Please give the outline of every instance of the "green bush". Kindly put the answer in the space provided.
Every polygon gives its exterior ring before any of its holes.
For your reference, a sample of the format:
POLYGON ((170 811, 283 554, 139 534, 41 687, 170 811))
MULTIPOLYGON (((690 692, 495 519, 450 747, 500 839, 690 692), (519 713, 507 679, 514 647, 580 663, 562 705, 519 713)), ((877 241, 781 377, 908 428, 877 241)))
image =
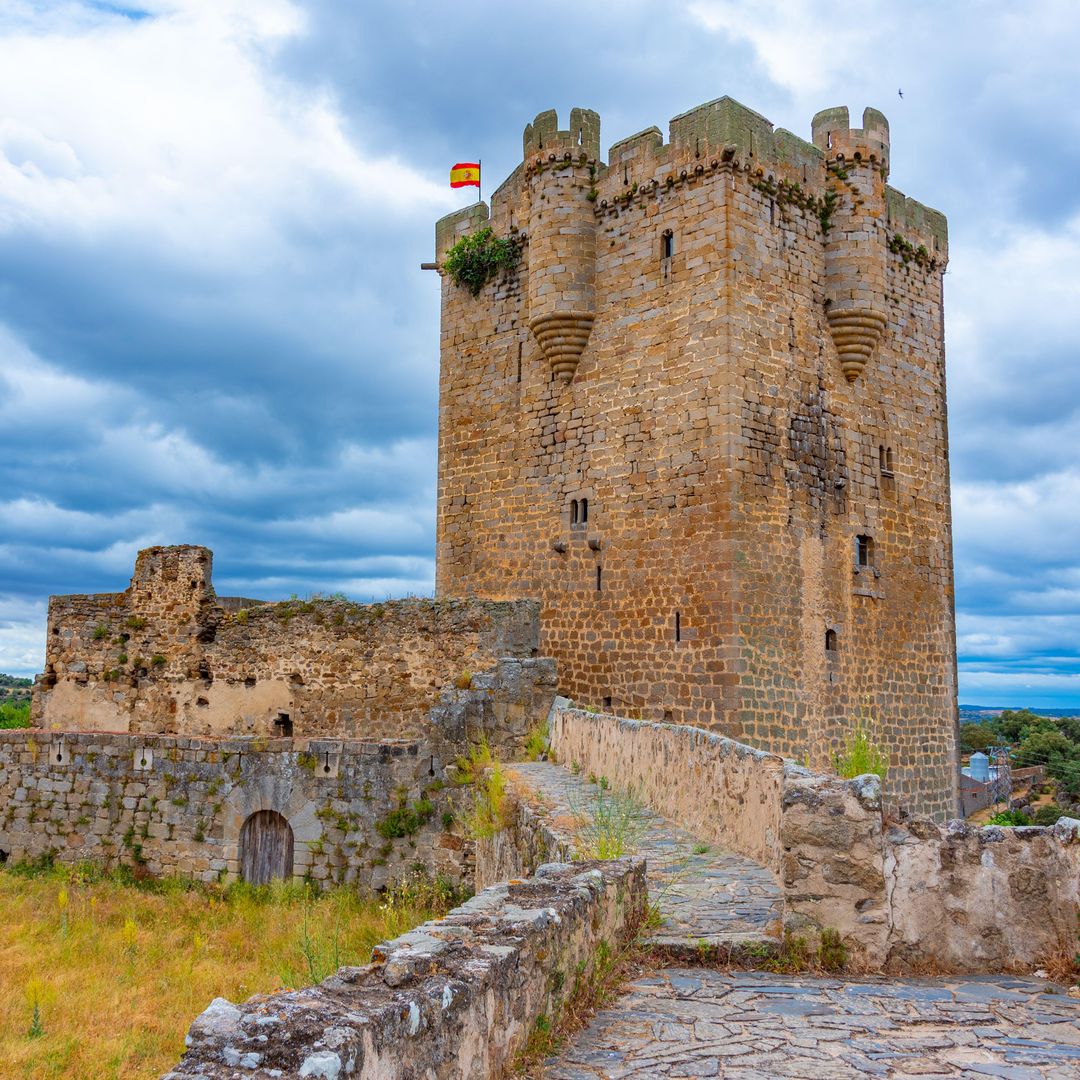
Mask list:
POLYGON ((22 702, 6 702, 0 703, 0 729, 30 728, 30 704, 27 700, 22 702))
POLYGON ((845 779, 851 779, 866 774, 875 774, 884 781, 888 773, 888 754, 876 741, 866 720, 859 720, 846 739, 844 752, 834 753, 834 765, 838 774, 845 779))
POLYGON ((1060 806, 1052 803, 1040 807, 1036 810, 1033 823, 1039 826, 1050 826, 1055 824, 1065 813, 1060 806))
POLYGON ((995 815, 988 820, 987 824, 992 825, 1010 827, 1019 827, 1031 825, 1033 823, 1031 818, 1021 811, 1017 810, 1005 810, 995 815))
POLYGON ((473 296, 478 296, 483 287, 502 270, 511 270, 517 263, 520 253, 519 243, 511 238, 496 237, 490 227, 485 227, 470 235, 461 238, 446 254, 443 267, 454 283, 469 289, 473 296))
POLYGON ((402 801, 396 809, 392 810, 374 826, 380 835, 387 839, 403 838, 417 833, 435 813, 435 805, 424 797, 410 805, 402 801))

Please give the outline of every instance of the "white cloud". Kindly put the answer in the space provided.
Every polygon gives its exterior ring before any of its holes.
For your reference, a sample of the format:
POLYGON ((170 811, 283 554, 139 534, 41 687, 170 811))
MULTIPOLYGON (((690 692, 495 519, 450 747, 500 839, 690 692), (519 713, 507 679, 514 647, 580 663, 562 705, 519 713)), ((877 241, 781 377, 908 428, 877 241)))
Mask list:
POLYGON ((240 264, 255 258, 285 257, 276 234, 283 219, 371 218, 387 214, 436 216, 452 203, 449 191, 398 159, 363 151, 345 135, 343 120, 327 91, 272 78, 266 60, 279 46, 304 31, 303 10, 285 2, 227 3, 185 0, 147 5, 155 17, 132 21, 103 13, 89 26, 85 11, 44 33, 16 29, 5 36, 0 92, 7 116, 0 130, 0 232, 29 227, 59 235, 99 236, 102 230, 156 235, 179 258, 240 264))

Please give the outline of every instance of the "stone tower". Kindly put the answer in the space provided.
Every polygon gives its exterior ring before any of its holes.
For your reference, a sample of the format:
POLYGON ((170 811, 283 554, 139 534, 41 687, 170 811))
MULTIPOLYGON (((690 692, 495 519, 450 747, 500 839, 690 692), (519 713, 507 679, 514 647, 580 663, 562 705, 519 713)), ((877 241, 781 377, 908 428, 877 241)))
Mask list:
POLYGON ((955 813, 957 764, 955 644, 942 304, 947 238, 945 218, 887 186, 890 132, 882 114, 867 108, 861 129, 851 129, 846 108, 818 113, 809 144, 726 97, 672 119, 667 143, 654 127, 615 144, 601 161, 597 114, 574 109, 568 131, 547 111, 525 129, 523 160, 491 199, 440 220, 435 230, 439 260, 459 238, 484 226, 521 241, 520 263, 474 295, 442 276, 437 588, 441 595, 542 599, 541 652, 558 658, 562 689, 584 704, 645 719, 698 724, 821 767, 859 722, 889 748, 891 797, 939 817, 955 813))

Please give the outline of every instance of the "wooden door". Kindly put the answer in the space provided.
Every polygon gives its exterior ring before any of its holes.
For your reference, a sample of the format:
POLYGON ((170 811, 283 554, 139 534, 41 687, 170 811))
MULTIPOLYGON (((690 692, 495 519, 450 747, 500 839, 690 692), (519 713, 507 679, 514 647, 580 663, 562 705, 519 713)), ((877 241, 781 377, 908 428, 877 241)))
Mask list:
POLYGON ((294 840, 292 830, 286 819, 279 813, 270 809, 253 813, 243 824, 240 837, 240 851, 241 873, 243 880, 256 885, 265 884, 276 879, 288 879, 292 877, 294 840))

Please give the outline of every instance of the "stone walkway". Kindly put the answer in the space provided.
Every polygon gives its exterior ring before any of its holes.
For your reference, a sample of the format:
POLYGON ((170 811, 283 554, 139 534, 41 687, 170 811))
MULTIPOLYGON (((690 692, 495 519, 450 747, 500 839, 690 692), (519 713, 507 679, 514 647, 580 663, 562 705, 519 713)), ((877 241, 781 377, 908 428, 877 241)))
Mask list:
POLYGON ((551 1080, 592 1080, 628 1077, 720 1077, 729 1080, 806 1080, 810 1078, 945 1077, 1070 1080, 1080 1077, 1080 1000, 1045 992, 1046 982, 1002 976, 927 980, 861 979, 857 981, 698 969, 666 969, 632 983, 629 994, 601 1014, 544 1073, 551 1080))
MULTIPOLYGON (((778 937, 782 893, 772 873, 745 857, 713 848, 638 803, 632 807, 628 816, 632 818, 628 831, 633 834, 632 853, 646 856, 650 898, 658 905, 664 923, 650 938, 655 944, 682 952, 693 951, 700 945, 725 945, 778 937)), ((549 762, 514 764, 509 770, 540 796, 552 815, 551 827, 573 839, 575 818, 588 830, 595 819, 598 801, 616 815, 626 816, 627 803, 579 775, 549 762)))

